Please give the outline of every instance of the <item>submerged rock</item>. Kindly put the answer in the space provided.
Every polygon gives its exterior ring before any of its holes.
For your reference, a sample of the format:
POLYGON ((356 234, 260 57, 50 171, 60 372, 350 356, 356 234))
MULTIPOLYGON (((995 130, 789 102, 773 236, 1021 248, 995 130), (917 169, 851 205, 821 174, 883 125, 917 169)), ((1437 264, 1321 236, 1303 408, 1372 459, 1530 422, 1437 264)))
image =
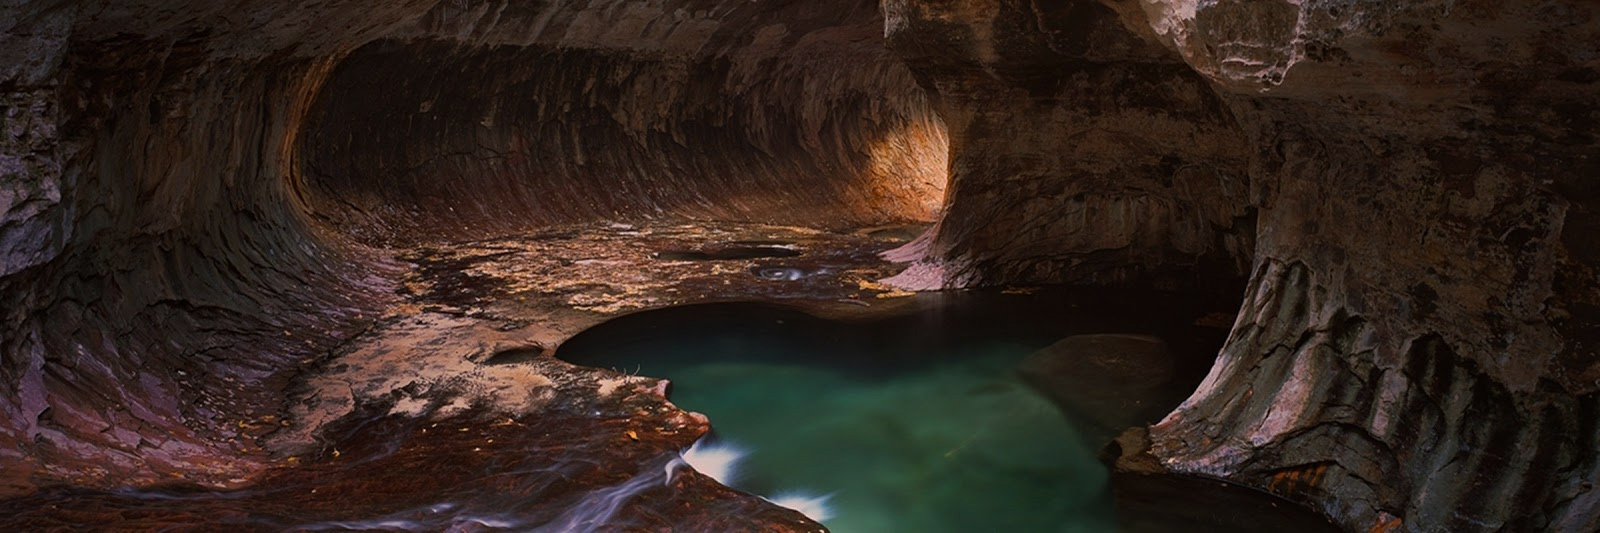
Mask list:
POLYGON ((1092 334, 1068 337, 1032 354, 1019 365, 1018 372, 1023 381, 1056 404, 1070 416, 1087 420, 1104 429, 1113 430, 1155 421, 1171 406, 1165 399, 1173 395, 1170 390, 1175 374, 1174 362, 1165 342, 1158 337, 1124 334, 1092 334))
MULTIPOLYGON (((914 263, 885 282, 904 290, 1062 284, 1175 289, 1242 304, 1210 380, 1150 432, 1149 453, 1171 471, 1225 478, 1322 509, 1348 530, 1600 531, 1600 180, 1600 3, 1587 0, 1249 1, 1118 1, 532 2, 262 0, 258 2, 18 0, 0 5, 0 380, 0 495, 60 484, 102 489, 182 479, 214 489, 247 483, 275 464, 259 440, 282 425, 320 370, 397 362, 375 386, 432 392, 415 365, 443 352, 462 381, 516 379, 521 365, 469 364, 463 353, 529 357, 449 333, 538 326, 527 340, 553 347, 582 320, 686 302, 826 296, 837 308, 894 305, 855 282, 887 278, 886 268, 799 275, 855 259, 862 246, 831 256, 804 234, 805 254, 782 263, 720 264, 706 248, 661 247, 650 224, 723 220, 835 230, 930 222, 934 228, 886 257, 914 263), (442 342, 383 353, 359 338, 392 333, 442 342), (648 251, 704 253, 706 261, 656 261, 648 251), (516 243, 487 236, 539 235, 516 243)), ((1147 418, 1136 409, 1156 369, 1065 358, 1054 394, 1117 425, 1147 418)), ((375 384, 329 381, 328 403, 375 384)))

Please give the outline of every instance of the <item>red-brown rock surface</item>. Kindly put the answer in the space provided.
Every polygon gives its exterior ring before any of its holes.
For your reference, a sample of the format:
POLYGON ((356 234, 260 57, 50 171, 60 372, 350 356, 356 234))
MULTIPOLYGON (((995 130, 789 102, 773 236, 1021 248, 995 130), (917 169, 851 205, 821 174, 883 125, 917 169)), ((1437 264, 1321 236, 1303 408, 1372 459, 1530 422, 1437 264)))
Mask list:
POLYGON ((1211 376, 1185 404, 1152 429, 1153 454, 1172 470, 1223 477, 1275 491, 1320 508, 1354 531, 1403 525, 1414 530, 1589 530, 1597 524, 1596 353, 1595 186, 1600 154, 1594 129, 1600 85, 1600 13, 1592 2, 1455 2, 1147 1, 1050 3, 998 0, 987 2, 886 2, 891 43, 939 95, 952 140, 949 208, 911 282, 951 285, 975 282, 1103 280, 1100 271, 1169 278, 1173 265, 1215 287, 1249 277, 1244 305, 1211 376), (1223 268, 1191 270, 1209 259, 1223 268))
MULTIPOLYGON (((274 2, 227 4, 157 0, 132 2, 12 2, 0 8, 0 94, 5 102, 0 140, 0 455, 8 495, 59 482, 100 489, 179 480, 210 486, 244 486, 283 458, 264 438, 283 427, 315 436, 329 418, 289 419, 309 376, 385 333, 405 334, 405 317, 429 325, 443 320, 403 294, 411 248, 541 230, 559 224, 605 225, 707 218, 844 228, 930 220, 944 187, 944 130, 909 73, 881 44, 881 18, 872 2, 799 3, 701 2, 274 2)), ((604 375, 565 366, 517 384, 535 389, 517 397, 544 397, 563 379, 601 383, 562 402, 606 402, 604 375)), ((581 320, 538 325, 557 341, 605 315, 573 308, 581 320)), ((628 294, 619 310, 666 304, 669 294, 628 294)), ((430 336, 478 347, 460 334, 490 327, 473 323, 430 336)), ((749 496, 725 491, 703 495, 768 507, 749 496)), ((666 405, 640 422, 679 412, 666 405)), ((606 471, 636 470, 624 460, 606 471)))
POLYGON ((1207 0, 559 1, 462 0, 209 2, 141 0, 129 2, 13 2, 0 6, 0 480, 12 495, 48 482, 112 488, 178 478, 213 486, 242 484, 274 464, 262 441, 290 410, 291 393, 381 318, 423 314, 396 295, 410 265, 397 252, 560 225, 707 218, 833 228, 938 219, 933 231, 895 256, 916 260, 894 283, 915 288, 1042 283, 1129 284, 1183 289, 1204 298, 1245 296, 1232 336, 1200 391, 1150 431, 1152 455, 1170 470, 1229 478, 1312 505, 1353 530, 1592 530, 1600 525, 1600 395, 1597 177, 1600 173, 1600 6, 1584 0, 1207 0))

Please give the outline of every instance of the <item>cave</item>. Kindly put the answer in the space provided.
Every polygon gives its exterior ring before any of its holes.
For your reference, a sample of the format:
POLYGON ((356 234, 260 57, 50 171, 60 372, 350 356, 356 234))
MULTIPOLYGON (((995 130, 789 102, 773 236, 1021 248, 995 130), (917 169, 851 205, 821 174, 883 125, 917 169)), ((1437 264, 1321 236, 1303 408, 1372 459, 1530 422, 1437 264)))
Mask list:
MULTIPOLYGON (((827 523, 758 488, 720 481, 692 457, 733 425, 675 404, 674 377, 625 367, 623 340, 724 328, 750 332, 782 321, 791 338, 854 338, 810 348, 803 360, 844 366, 883 355, 863 376, 914 374, 953 347, 997 331, 1027 339, 1024 368, 1004 374, 1086 431, 995 443, 1051 460, 1089 449, 1115 520, 1084 527, 1129 530, 1284 530, 1282 523, 1356 531, 1600 531, 1600 252, 1600 13, 1589 0, 588 0, 267 0, 254 2, 17 0, 0 12, 0 529, 533 530, 825 531, 827 523), (1148 397, 1137 412, 1073 409, 1148 397), (1142 386, 1159 365, 1172 365, 1167 386, 1142 386)), ((954 393, 934 396, 948 412, 995 412, 954 393)))

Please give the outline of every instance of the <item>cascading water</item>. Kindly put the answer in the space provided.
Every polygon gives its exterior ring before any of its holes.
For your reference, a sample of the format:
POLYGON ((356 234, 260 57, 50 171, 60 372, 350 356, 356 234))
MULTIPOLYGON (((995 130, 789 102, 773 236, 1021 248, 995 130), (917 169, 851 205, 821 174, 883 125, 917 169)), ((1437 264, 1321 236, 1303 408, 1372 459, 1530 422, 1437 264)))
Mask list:
MULTIPOLYGON (((654 487, 670 485, 678 468, 687 466, 726 485, 734 486, 737 478, 739 462, 747 455, 746 451, 732 444, 711 442, 707 439, 702 439, 676 457, 669 458, 660 464, 645 469, 638 475, 616 485, 593 491, 555 520, 536 529, 540 533, 571 533, 597 530, 609 524, 622 506, 639 493, 654 487)), ((814 520, 823 521, 831 515, 826 506, 827 496, 818 497, 797 493, 787 493, 769 500, 778 505, 801 512, 814 520)), ((509 524, 494 527, 511 527, 509 524)))
POLYGON ((767 499, 777 505, 798 511, 810 518, 819 522, 825 522, 833 517, 833 513, 828 504, 833 495, 813 496, 804 493, 782 493, 778 495, 767 499))
POLYGON ((1060 337, 1060 327, 1034 327, 1053 331, 1021 331, 1011 326, 1026 323, 985 308, 977 317, 958 311, 907 317, 893 324, 854 325, 817 320, 796 312, 744 307, 683 311, 685 323, 664 315, 655 323, 638 320, 643 330, 610 330, 562 346, 560 356, 581 364, 619 368, 672 380, 671 400, 680 407, 709 415, 715 434, 685 452, 685 459, 698 470, 731 487, 764 497, 842 532, 1008 530, 1113 531, 1106 471, 1096 458, 1090 438, 1016 376, 1016 366, 1026 355, 1060 337), (949 335, 975 325, 980 331, 949 335))
POLYGON ((557 519, 535 530, 542 533, 565 533, 595 530, 609 523, 621 507, 640 492, 653 487, 670 485, 676 469, 685 464, 683 456, 669 458, 661 464, 646 468, 637 475, 620 484, 594 491, 582 499, 578 504, 571 507, 557 519))
POLYGON ((728 443, 714 443, 702 438, 682 454, 683 460, 697 471, 714 479, 726 485, 732 486, 736 482, 738 470, 738 463, 748 454, 745 450, 728 443))
MULTIPOLYGON (((1304 516, 1283 515, 1289 504, 1246 491, 1228 497, 1215 480, 1144 479, 1131 499, 1119 483, 1115 499, 1106 491, 1106 471, 1091 452, 1107 435, 1082 432, 1052 404, 1016 379, 1016 364, 1033 350, 1071 332, 1029 333, 1027 316, 1047 317, 1091 329, 1128 331, 1127 326, 1102 319, 1111 313, 1074 313, 1069 299, 1056 308, 1028 309, 1026 299, 1005 299, 1000 307, 952 308, 869 323, 830 322, 790 310, 746 305, 683 309, 635 315, 632 327, 602 326, 561 347, 563 357, 597 366, 625 366, 637 373, 673 378, 672 402, 710 416, 714 433, 683 449, 704 430, 703 421, 679 427, 631 418, 640 412, 622 403, 597 427, 599 411, 519 417, 476 411, 438 420, 391 414, 352 417, 328 434, 324 449, 284 460, 306 466, 276 470, 249 489, 222 491, 179 485, 133 490, 89 491, 60 488, 0 503, 7 531, 53 530, 69 523, 115 520, 129 529, 163 530, 204 519, 249 530, 520 531, 662 530, 693 523, 707 531, 742 531, 770 527, 798 531, 816 530, 802 514, 842 533, 893 531, 1108 531, 1114 528, 1110 509, 1132 503, 1142 531, 1329 530, 1304 516)), ((1169 326, 1166 337, 1200 352, 1216 346, 1169 326)), ((659 391, 634 392, 660 402, 659 391)))
MULTIPOLYGON (((716 442, 703 438, 682 454, 683 461, 699 472, 729 486, 738 486, 739 463, 747 456, 749 452, 731 443, 716 442)), ((799 491, 785 491, 765 499, 779 506, 795 510, 818 522, 824 522, 833 516, 827 504, 832 495, 819 496, 799 491)))

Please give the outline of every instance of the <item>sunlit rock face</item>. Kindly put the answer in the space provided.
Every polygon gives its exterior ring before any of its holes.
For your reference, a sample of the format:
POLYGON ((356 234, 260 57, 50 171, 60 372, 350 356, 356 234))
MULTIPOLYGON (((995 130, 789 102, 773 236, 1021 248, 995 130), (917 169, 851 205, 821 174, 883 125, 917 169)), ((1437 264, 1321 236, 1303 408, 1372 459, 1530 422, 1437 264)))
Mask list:
POLYGON ((64 481, 91 486, 122 486, 176 479, 223 486, 241 483, 267 464, 259 439, 283 426, 286 392, 305 370, 389 312, 403 265, 384 245, 440 239, 478 238, 550 224, 692 217, 841 226, 930 220, 943 195, 946 145, 942 125, 908 71, 881 45, 881 18, 873 2, 259 2, 246 5, 150 0, 135 2, 12 2, 0 8, 0 102, 0 355, 0 459, 8 491, 64 481))
POLYGON ((1595 345, 1594 177, 1600 160, 1594 131, 1600 62, 1600 13, 1588 2, 1455 2, 1147 1, 1139 2, 886 2, 890 41, 937 94, 952 135, 952 181, 947 212, 910 283, 954 285, 1045 279, 1098 281, 1095 258, 1115 250, 1114 270, 1145 272, 1172 264, 1170 257, 1242 259, 1251 280, 1233 333, 1209 379, 1187 403, 1151 430, 1154 454, 1173 470, 1228 477, 1312 503, 1354 530, 1594 529, 1596 522, 1595 345))
POLYGON ((622 2, 608 7, 507 5, 498 7, 439 5, 418 21, 414 35, 374 42, 350 53, 325 82, 302 141, 308 184, 336 202, 318 212, 371 238, 474 234, 592 219, 635 220, 687 215, 715 219, 843 226, 931 220, 942 199, 946 179, 945 130, 907 68, 881 45, 882 24, 873 2, 840 2, 825 6, 796 3, 735 3, 684 9, 661 3, 622 2))
POLYGON ((915 263, 891 284, 915 288, 1048 283, 1137 284, 1245 296, 1231 336, 1206 384, 1150 432, 1151 454, 1170 470, 1225 477, 1309 503, 1353 530, 1594 530, 1600 527, 1597 401, 1600 294, 1597 200, 1600 7, 1584 0, 1320 1, 1001 0, 532 2, 446 0, 228 3, 144 0, 131 2, 9 2, 0 11, 0 493, 24 493, 40 482, 119 487, 176 478, 216 486, 242 483, 269 464, 260 439, 282 425, 287 389, 392 308, 402 270, 386 245, 473 238, 566 223, 701 217, 785 224, 840 226, 937 219, 935 230, 895 255, 915 263))
POLYGON ((1011 283, 1135 283, 1193 287, 1200 278, 1230 292, 1223 279, 1245 277, 1253 239, 1246 158, 1247 140, 1221 97, 1173 52, 1156 44, 1138 19, 1096 2, 915 2, 885 1, 886 40, 935 94, 951 138, 951 179, 946 210, 937 230, 910 252, 924 253, 922 261, 893 282, 915 288, 1011 283))

